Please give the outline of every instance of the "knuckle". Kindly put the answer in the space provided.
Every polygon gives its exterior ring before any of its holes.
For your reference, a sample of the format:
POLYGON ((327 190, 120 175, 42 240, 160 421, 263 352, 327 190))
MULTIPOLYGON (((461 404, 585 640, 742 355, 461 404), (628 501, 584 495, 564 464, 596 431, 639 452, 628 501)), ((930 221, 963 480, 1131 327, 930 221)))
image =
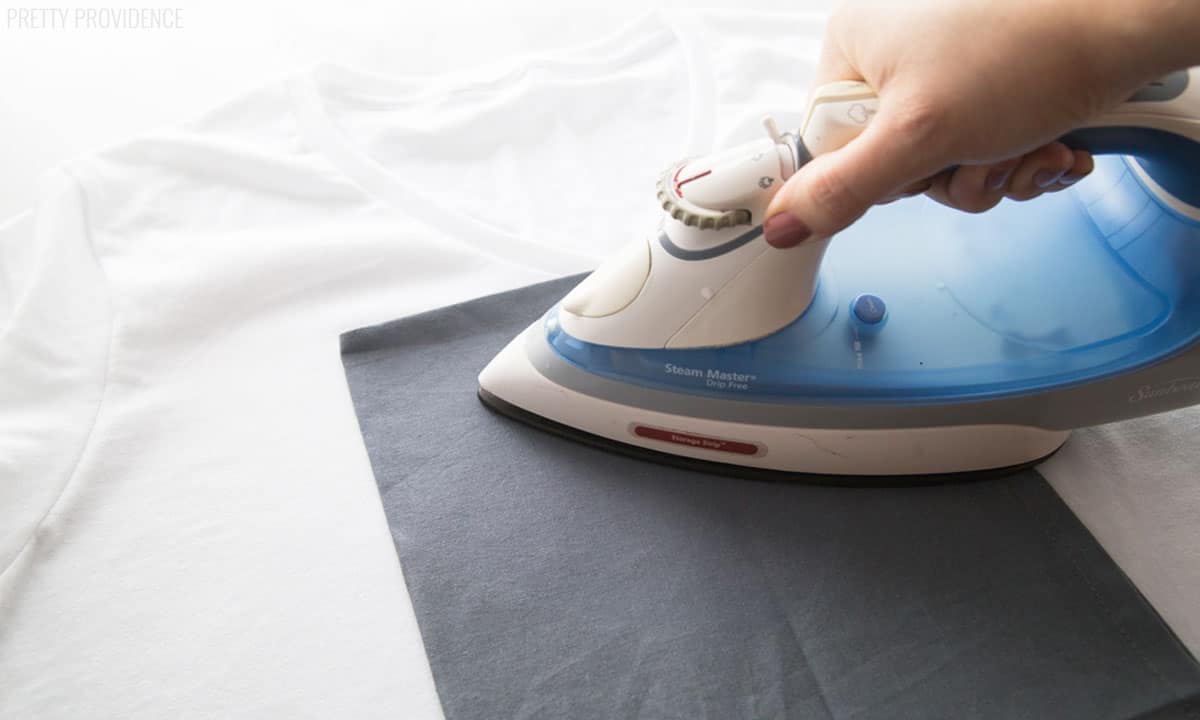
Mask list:
POLYGON ((948 134, 943 131, 946 125, 946 114, 943 110, 943 105, 930 98, 910 98, 897 105, 890 115, 890 132, 896 137, 901 138, 904 143, 925 151, 940 150, 948 134))
POLYGON ((815 174, 811 181, 809 194, 811 200, 818 210, 834 225, 843 226, 852 222, 865 211, 863 200, 856 193, 840 168, 836 166, 829 166, 815 174))

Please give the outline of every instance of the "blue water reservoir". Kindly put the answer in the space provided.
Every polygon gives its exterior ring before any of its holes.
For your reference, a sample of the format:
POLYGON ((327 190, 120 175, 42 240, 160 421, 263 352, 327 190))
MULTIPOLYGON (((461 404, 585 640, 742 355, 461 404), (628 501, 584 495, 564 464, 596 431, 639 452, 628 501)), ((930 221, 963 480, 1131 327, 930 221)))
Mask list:
MULTIPOLYGON (((1200 334, 1200 224, 1173 210, 1147 189, 1125 156, 1098 156, 1096 172, 1073 188, 1026 203, 1006 202, 984 215, 966 215, 921 198, 875 208, 830 244, 813 305, 791 325, 761 340, 721 349, 645 351, 593 345, 571 338, 547 315, 547 340, 564 359, 590 372, 651 388, 764 402, 915 404, 1004 397, 1080 384, 1157 361, 1194 343, 1200 334), (879 308, 862 306, 865 314, 886 310, 886 323, 866 323, 851 310, 864 294, 879 301, 879 308)), ((1179 198, 1200 195, 1200 188, 1175 170, 1179 162, 1156 166, 1155 179, 1179 198)))

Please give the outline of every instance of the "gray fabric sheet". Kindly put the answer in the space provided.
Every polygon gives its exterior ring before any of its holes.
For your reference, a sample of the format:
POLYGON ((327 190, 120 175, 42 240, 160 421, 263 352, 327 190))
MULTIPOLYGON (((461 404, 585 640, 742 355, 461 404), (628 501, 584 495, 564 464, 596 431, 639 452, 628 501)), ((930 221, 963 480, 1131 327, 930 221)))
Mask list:
POLYGON ((569 278, 343 335, 344 362, 352 396, 445 713, 449 720, 476 718, 1080 718, 1185 717, 1196 711, 1200 682, 1198 667, 1103 551, 1034 471, 978 483, 918 488, 843 489, 753 482, 698 474, 616 456, 533 430, 487 411, 476 399, 476 374, 503 345, 570 288, 569 278))

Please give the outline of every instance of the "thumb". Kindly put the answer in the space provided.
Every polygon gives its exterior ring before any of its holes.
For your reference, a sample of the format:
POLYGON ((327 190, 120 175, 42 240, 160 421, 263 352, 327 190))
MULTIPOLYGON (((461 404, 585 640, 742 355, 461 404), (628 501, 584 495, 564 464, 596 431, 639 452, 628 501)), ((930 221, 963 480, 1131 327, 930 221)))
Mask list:
POLYGON ((810 238, 824 238, 841 231, 863 215, 869 208, 907 186, 939 171, 937 160, 921 140, 930 134, 908 122, 899 122, 886 115, 882 108, 871 125, 860 135, 842 148, 813 159, 790 178, 773 198, 767 209, 764 232, 767 242, 776 247, 790 247, 810 238))

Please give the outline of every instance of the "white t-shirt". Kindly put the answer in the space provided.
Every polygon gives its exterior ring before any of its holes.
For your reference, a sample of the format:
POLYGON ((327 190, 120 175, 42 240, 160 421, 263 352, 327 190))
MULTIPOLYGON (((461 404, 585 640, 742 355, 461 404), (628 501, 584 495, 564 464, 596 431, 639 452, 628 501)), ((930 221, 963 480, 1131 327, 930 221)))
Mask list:
POLYGON ((0 717, 353 717, 436 717, 441 713, 345 385, 337 344, 342 331, 591 267, 654 218, 653 177, 672 160, 754 132, 762 112, 800 108, 819 37, 820 18, 676 13, 650 15, 587 47, 446 77, 391 80, 324 66, 242 96, 192 123, 80 157, 48 175, 35 210, 0 226, 0 717))

